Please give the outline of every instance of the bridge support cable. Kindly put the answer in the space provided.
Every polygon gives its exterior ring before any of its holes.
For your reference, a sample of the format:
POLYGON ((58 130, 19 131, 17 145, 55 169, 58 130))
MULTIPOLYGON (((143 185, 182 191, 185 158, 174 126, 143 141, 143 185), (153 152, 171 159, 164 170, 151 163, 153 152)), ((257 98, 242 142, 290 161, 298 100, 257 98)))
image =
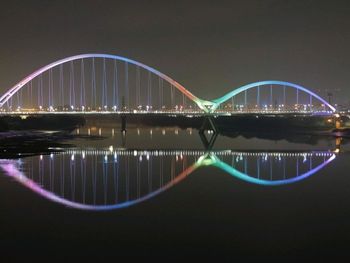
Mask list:
POLYGON ((182 96, 182 106, 184 110, 186 107, 186 97, 183 93, 182 96))
POLYGON ((297 156, 296 161, 296 177, 300 176, 299 175, 299 159, 297 156))
POLYGON ((113 171, 114 187, 114 191, 115 203, 118 203, 119 201, 118 197, 119 195, 119 169, 118 160, 118 156, 115 152, 113 166, 113 171))
POLYGON ((234 97, 235 99, 234 95, 231 99, 231 106, 232 112, 233 112, 235 108, 234 97))
POLYGON ((141 195, 141 183, 142 170, 141 168, 142 156, 141 156, 136 160, 137 164, 137 177, 136 179, 137 183, 136 181, 137 189, 137 196, 136 194, 137 199, 139 199, 141 195))
POLYGON ((164 162, 163 158, 160 158, 159 163, 159 184, 161 188, 163 185, 163 175, 164 177, 163 173, 163 169, 164 163, 162 162, 164 162))
POLYGON ((53 104, 54 106, 54 100, 53 102, 54 97, 54 93, 52 92, 54 92, 53 81, 53 72, 52 70, 54 69, 49 69, 49 80, 48 97, 48 105, 50 110, 52 110, 53 104))
POLYGON ((300 90, 296 89, 296 105, 299 106, 299 91, 300 90))
POLYGON ((125 103, 126 109, 130 109, 129 94, 129 77, 128 62, 125 62, 125 103))
POLYGON ((74 156, 73 154, 70 163, 70 175, 71 195, 72 200, 75 201, 75 190, 76 174, 76 168, 74 156))
POLYGON ((148 155, 147 158, 148 159, 147 166, 147 171, 148 187, 148 193, 151 193, 153 190, 152 178, 151 175, 153 174, 152 169, 152 155, 148 155))
POLYGON ((30 97, 30 105, 33 105, 33 81, 31 80, 29 84, 30 95, 29 99, 30 97))
POLYGON ((107 203, 107 192, 108 186, 107 188, 108 180, 108 157, 106 154, 104 157, 104 161, 102 167, 103 172, 102 175, 103 193, 104 205, 108 204, 107 203))
POLYGON ((162 110, 164 105, 163 98, 163 80, 159 77, 158 83, 159 97, 159 110, 162 110))
POLYGON ((42 75, 39 79, 40 83, 40 101, 41 101, 40 105, 43 106, 44 104, 44 96, 43 85, 44 87, 43 82, 43 77, 42 75))
POLYGON ((125 184, 126 194, 126 201, 129 201, 130 199, 130 171, 129 173, 130 169, 129 170, 130 166, 130 156, 127 156, 125 159, 125 171, 124 169, 126 176, 125 184))
POLYGON ((61 178, 60 183, 60 190, 61 196, 64 196, 65 194, 65 159, 63 158, 61 158, 60 167, 60 174, 61 178))
POLYGON ((174 93, 174 88, 172 84, 170 84, 170 91, 171 97, 171 101, 170 105, 172 111, 173 110, 175 106, 174 93))
POLYGON ((20 90, 19 97, 19 105, 17 105, 21 108, 22 108, 23 102, 23 90, 20 90))
POLYGON ((64 109, 65 103, 64 96, 65 98, 64 89, 64 81, 63 68, 63 64, 62 64, 60 65, 59 66, 59 102, 60 104, 64 109))
POLYGON ((312 154, 310 157, 310 164, 309 169, 311 170, 313 165, 312 160, 312 154))
POLYGON ((84 110, 86 106, 86 102, 85 79, 85 70, 84 59, 81 59, 81 65, 80 86, 80 106, 82 110, 84 110))
POLYGON ((309 110, 312 111, 312 102, 313 104, 312 100, 312 96, 310 94, 309 103, 309 110))
POLYGON ((118 75, 118 69, 117 62, 115 59, 113 62, 113 103, 114 111, 118 109, 119 109, 119 89, 118 80, 119 82, 118 75))
POLYGON ((270 180, 274 179, 273 178, 273 167, 272 163, 273 165, 272 161, 273 163, 273 159, 270 155, 269 165, 271 166, 269 166, 270 170, 270 180))
POLYGON ((92 164, 92 177, 93 199, 93 204, 96 205, 97 191, 97 164, 98 166, 97 156, 93 156, 91 164, 92 164))
POLYGON ((138 66, 136 66, 136 108, 138 109, 141 105, 141 82, 140 67, 138 66))
MULTIPOLYGON (((16 93, 17 105, 20 105, 20 92, 18 92, 16 93)), ((15 108, 14 110, 16 110, 15 108)))
POLYGON ((270 106, 269 106, 272 110, 273 106, 273 87, 274 86, 270 85, 270 106))
POLYGON ((84 157, 80 159, 80 174, 82 189, 82 193, 81 200, 82 198, 84 205, 86 202, 86 172, 87 174, 86 167, 86 162, 85 157, 84 157))
POLYGON ((38 100, 39 110, 41 110, 43 106, 43 84, 42 75, 40 75, 38 79, 38 100))
POLYGON ((107 109, 108 103, 107 96, 108 98, 107 89, 107 84, 106 67, 106 61, 104 57, 103 59, 102 76, 102 109, 105 110, 107 109))
POLYGON ((74 110, 75 104, 75 78, 74 73, 75 75, 74 67, 74 63, 72 60, 70 63, 70 69, 69 78, 70 82, 69 83, 69 99, 70 103, 69 107, 73 110, 74 110))
POLYGON ((95 58, 92 58, 92 68, 91 75, 92 73, 91 80, 91 105, 94 110, 96 110, 97 105, 96 96, 96 75, 95 62, 95 58))
POLYGON ((151 109, 152 103, 152 79, 151 72, 148 72, 148 79, 147 84, 148 82, 147 91, 147 107, 146 105, 147 111, 150 107, 151 109))

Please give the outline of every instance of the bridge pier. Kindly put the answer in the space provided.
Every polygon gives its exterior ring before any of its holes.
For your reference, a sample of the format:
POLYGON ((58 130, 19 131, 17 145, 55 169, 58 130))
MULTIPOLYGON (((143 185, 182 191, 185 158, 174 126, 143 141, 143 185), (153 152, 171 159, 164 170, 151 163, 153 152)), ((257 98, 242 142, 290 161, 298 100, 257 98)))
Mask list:
POLYGON ((340 152, 342 140, 342 137, 337 137, 336 140, 336 147, 335 152, 338 153, 340 152))
POLYGON ((213 116, 209 115, 208 115, 204 117, 204 120, 199 130, 199 135, 203 144, 206 149, 207 150, 211 150, 213 146, 218 135, 218 129, 215 123, 213 116), (206 138, 205 131, 207 131, 209 130, 213 131, 213 133, 208 140, 207 136, 206 138))
POLYGON ((218 129, 215 122, 214 117, 211 115, 205 115, 204 118, 204 120, 199 130, 200 132, 204 133, 205 130, 212 130, 215 132, 213 133, 218 133, 218 129))
POLYGON ((126 145, 126 131, 122 131, 121 133, 122 143, 122 147, 124 147, 125 149, 126 145))
POLYGON ((122 132, 126 132, 126 116, 125 115, 121 115, 121 130, 122 132))

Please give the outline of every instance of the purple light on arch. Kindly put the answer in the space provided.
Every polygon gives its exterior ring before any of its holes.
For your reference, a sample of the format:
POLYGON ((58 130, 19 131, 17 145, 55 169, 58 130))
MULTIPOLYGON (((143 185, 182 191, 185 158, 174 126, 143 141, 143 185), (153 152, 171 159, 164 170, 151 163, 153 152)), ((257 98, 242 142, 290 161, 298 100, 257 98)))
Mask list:
POLYGON ((97 211, 104 211, 124 208, 138 204, 154 197, 180 182, 200 167, 209 166, 214 166, 239 179, 251 183, 266 186, 275 186, 295 183, 305 179, 319 171, 335 159, 336 155, 332 154, 329 158, 319 165, 304 173, 296 177, 279 180, 267 180, 254 177, 239 171, 231 166, 220 160, 216 155, 210 154, 205 154, 199 158, 196 162, 183 171, 171 181, 160 188, 142 197, 117 204, 105 205, 93 205, 75 202, 67 199, 47 190, 37 183, 26 176, 18 167, 18 161, 12 160, 0 160, 0 167, 5 173, 5 174, 31 190, 37 194, 51 201, 71 208, 84 210, 97 211))
POLYGON ((34 192, 43 197, 53 202, 61 204, 71 208, 83 210, 98 211, 105 211, 124 208, 134 205, 138 204, 154 197, 170 188, 184 179, 195 170, 199 167, 196 162, 189 167, 183 171, 171 181, 160 188, 144 196, 137 199, 130 200, 122 203, 107 205, 93 205, 80 203, 71 201, 56 194, 47 190, 37 183, 26 176, 23 172, 18 169, 16 165, 16 161, 12 160, 0 160, 0 167, 7 175, 34 192))
POLYGON ((201 99, 193 94, 180 84, 168 76, 155 69, 137 61, 120 56, 105 54, 81 54, 79 55, 71 56, 51 63, 39 69, 26 77, 11 88, 4 94, 0 98, 0 108, 19 90, 34 78, 47 71, 59 65, 75 60, 87 58, 104 58, 118 60, 138 66, 160 77, 172 85, 192 101, 196 103, 200 109, 208 113, 213 113, 220 105, 234 96, 249 89, 265 85, 282 85, 287 87, 291 87, 309 94, 320 101, 334 112, 337 110, 334 107, 321 97, 315 93, 299 85, 290 82, 274 80, 269 80, 256 82, 242 86, 229 92, 223 96, 213 100, 212 101, 201 99))
POLYGON ((199 107, 205 110, 202 103, 205 102, 194 95, 184 87, 180 84, 168 76, 155 69, 137 61, 123 57, 114 55, 104 54, 82 54, 78 55, 72 56, 53 62, 39 69, 26 77, 11 88, 3 95, 0 98, 0 108, 19 90, 29 82, 36 77, 45 72, 57 66, 71 61, 88 58, 104 58, 117 60, 129 63, 140 67, 151 72, 156 75, 163 79, 172 85, 180 91, 191 100, 195 102, 199 107))

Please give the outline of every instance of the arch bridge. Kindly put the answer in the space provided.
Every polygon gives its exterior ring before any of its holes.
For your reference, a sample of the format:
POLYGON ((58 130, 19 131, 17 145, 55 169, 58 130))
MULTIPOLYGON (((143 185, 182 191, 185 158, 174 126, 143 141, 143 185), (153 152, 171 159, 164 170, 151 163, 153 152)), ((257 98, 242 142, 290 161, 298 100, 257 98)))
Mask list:
POLYGON ((187 114, 191 113, 204 114, 247 113, 252 112, 257 113, 272 112, 277 113, 296 112, 311 113, 320 112, 330 114, 337 110, 324 99, 309 89, 294 83, 283 81, 271 80, 256 82, 234 89, 221 97, 213 100, 209 100, 197 97, 182 85, 170 77, 155 69, 142 63, 124 57, 106 54, 82 54, 65 58, 49 64, 35 71, 13 86, 0 97, 0 108, 3 113, 23 112, 28 113, 65 113, 72 112, 89 113, 93 112, 108 113, 119 113, 123 112, 136 113, 158 113, 187 114))

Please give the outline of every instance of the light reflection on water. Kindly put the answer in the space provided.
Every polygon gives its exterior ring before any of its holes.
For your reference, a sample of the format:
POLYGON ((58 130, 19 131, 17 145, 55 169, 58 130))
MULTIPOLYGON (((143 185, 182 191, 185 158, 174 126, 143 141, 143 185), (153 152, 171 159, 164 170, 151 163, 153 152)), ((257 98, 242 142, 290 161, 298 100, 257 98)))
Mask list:
MULTIPOLYGON (((69 142, 81 148, 91 147, 99 149, 108 147, 112 144, 115 148, 136 149, 203 149, 203 142, 200 137, 198 131, 192 128, 182 129, 174 127, 133 127, 128 129, 126 133, 122 133, 119 127, 112 124, 108 126, 88 125, 72 132, 81 136, 92 136, 98 140, 84 140, 75 139, 69 142)), ((265 136, 260 133, 258 139, 254 134, 250 135, 249 134, 244 136, 240 135, 232 135, 232 137, 219 135, 216 140, 213 148, 222 150, 231 149, 240 149, 244 150, 248 149, 263 150, 279 150, 283 151, 288 150, 296 151, 301 150, 326 150, 335 148, 335 139, 328 137, 301 135, 277 139, 272 136, 265 136)), ((209 138, 214 135, 207 130, 204 135, 209 138)))
POLYGON ((202 150, 184 150, 180 149, 164 150, 116 149, 112 146, 105 149, 87 148, 68 149, 63 152, 46 155, 39 155, 17 160, 1 160, 0 166, 4 173, 43 197, 60 204, 73 208, 87 210, 108 210, 126 207, 148 200, 175 185, 199 168, 214 166, 229 175, 249 183, 267 186, 275 186, 293 183, 303 180, 316 173, 336 158, 336 154, 332 151, 254 151, 214 150, 210 151, 202 150))

